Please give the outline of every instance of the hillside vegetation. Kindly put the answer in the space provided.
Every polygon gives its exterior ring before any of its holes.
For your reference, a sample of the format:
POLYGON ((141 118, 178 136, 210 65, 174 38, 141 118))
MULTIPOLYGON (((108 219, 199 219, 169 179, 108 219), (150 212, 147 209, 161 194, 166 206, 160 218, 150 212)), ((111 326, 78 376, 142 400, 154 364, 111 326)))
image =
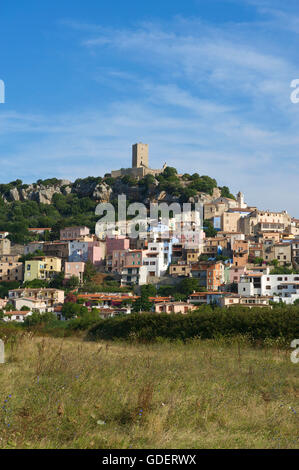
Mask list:
MULTIPOLYGON (((150 200, 156 200, 162 195, 168 201, 187 202, 200 193, 211 196, 217 187, 216 180, 208 176, 202 176, 198 174, 178 176, 176 168, 167 167, 162 174, 156 176, 148 175, 139 181, 129 175, 121 178, 111 178, 108 173, 105 177, 89 177, 76 180, 73 184, 69 181, 53 178, 45 180, 40 180, 30 185, 24 184, 20 179, 7 184, 0 184, 0 231, 9 231, 11 240, 16 243, 24 243, 37 239, 59 239, 59 230, 65 226, 78 225, 86 225, 93 231, 98 218, 95 214, 95 207, 100 202, 110 202, 117 208, 117 198, 119 194, 126 194, 128 202, 143 202, 147 205, 150 200), (31 227, 52 228, 52 234, 46 232, 45 236, 33 235, 27 230, 31 227)), ((229 187, 219 188, 219 194, 233 198, 229 191, 229 187)))

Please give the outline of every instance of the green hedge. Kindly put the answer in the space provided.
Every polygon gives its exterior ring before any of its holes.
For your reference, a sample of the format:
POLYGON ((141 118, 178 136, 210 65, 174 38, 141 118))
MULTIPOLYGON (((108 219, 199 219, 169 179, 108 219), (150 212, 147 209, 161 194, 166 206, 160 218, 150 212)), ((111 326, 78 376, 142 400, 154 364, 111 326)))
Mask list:
POLYGON ((173 340, 186 340, 190 338, 199 337, 203 339, 215 338, 221 336, 246 335, 253 340, 261 340, 279 338, 284 338, 287 342, 299 337, 299 308, 295 307, 271 309, 265 308, 254 308, 250 310, 246 308, 214 309, 204 307, 188 315, 176 314, 158 314, 148 313, 134 314, 123 317, 116 317, 102 321, 90 329, 87 337, 94 340, 101 339, 127 339, 134 338, 142 340, 153 341, 158 337, 173 340))

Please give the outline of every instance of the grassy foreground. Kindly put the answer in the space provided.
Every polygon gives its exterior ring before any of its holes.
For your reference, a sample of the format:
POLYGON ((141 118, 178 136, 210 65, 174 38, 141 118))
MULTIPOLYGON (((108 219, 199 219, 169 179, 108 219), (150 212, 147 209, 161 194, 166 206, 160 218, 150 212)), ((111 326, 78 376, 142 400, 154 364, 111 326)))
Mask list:
POLYGON ((0 364, 0 448, 299 448, 299 365, 290 361, 291 350, 280 350, 275 347, 254 348, 240 340, 193 340, 186 344, 175 343, 141 344, 131 343, 86 342, 79 338, 64 339, 33 337, 31 333, 25 333, 7 347, 6 364, 0 364))

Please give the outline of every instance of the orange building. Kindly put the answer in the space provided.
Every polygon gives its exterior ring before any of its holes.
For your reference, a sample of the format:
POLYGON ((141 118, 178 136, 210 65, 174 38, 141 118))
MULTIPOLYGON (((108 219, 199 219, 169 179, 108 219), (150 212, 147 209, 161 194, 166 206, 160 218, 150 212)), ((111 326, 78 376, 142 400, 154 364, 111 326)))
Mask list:
POLYGON ((249 252, 249 244, 247 241, 241 240, 236 240, 233 245, 233 265, 237 267, 241 267, 245 266, 248 262, 249 252))
POLYGON ((224 282, 224 265, 220 262, 216 262, 206 267, 206 288, 210 291, 217 291, 219 288, 224 282))

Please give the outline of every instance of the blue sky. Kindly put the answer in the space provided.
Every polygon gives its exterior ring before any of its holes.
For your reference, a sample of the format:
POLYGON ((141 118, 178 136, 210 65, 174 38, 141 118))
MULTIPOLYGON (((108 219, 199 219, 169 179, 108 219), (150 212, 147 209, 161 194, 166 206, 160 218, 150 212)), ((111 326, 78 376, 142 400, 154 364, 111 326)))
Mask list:
POLYGON ((298 54, 299 24, 299 6, 297 1, 257 0, 112 0, 108 2, 103 0, 2 0, 0 8, 0 77, 6 84, 6 103, 0 105, 0 182, 8 182, 18 178, 27 183, 50 177, 73 179, 80 177, 102 175, 112 169, 129 166, 131 161, 131 144, 140 141, 150 144, 150 163, 153 168, 160 168, 165 162, 183 172, 206 174, 217 179, 219 185, 228 185, 235 194, 240 188, 245 194, 247 202, 265 209, 286 210, 299 218, 298 176, 299 138, 299 106, 290 101, 290 82, 299 77, 298 54))

